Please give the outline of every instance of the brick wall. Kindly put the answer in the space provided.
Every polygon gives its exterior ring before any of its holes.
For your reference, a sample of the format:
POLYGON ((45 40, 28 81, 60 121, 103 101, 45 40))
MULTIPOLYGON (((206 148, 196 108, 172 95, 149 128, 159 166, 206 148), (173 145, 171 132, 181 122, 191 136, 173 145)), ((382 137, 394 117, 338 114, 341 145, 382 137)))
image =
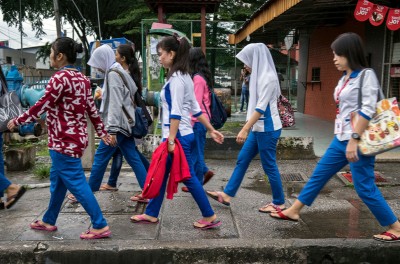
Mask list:
POLYGON ((308 68, 307 75, 307 85, 305 101, 305 109, 304 113, 318 117, 327 120, 335 120, 336 108, 333 98, 333 92, 342 73, 337 70, 333 63, 333 54, 330 45, 338 35, 347 32, 354 32, 358 34, 363 38, 364 27, 365 27, 364 23, 356 21, 353 17, 349 17, 343 25, 335 27, 325 27, 315 29, 310 35, 308 68), (315 67, 320 67, 320 71, 321 83, 317 83, 311 84, 312 68, 315 67))

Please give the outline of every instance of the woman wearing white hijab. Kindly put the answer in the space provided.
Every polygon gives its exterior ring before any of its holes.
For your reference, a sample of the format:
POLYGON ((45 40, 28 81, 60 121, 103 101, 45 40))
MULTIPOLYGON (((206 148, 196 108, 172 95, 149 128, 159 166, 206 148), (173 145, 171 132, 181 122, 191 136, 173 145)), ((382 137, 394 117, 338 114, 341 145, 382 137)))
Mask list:
MULTIPOLYGON (((137 87, 131 76, 124 70, 120 64, 115 61, 115 54, 111 47, 107 45, 103 45, 95 49, 87 64, 97 69, 105 74, 100 111, 101 116, 106 129, 111 136, 111 144, 106 146, 102 141, 96 151, 89 181, 92 192, 98 191, 108 164, 118 147, 121 151, 124 157, 133 170, 136 176, 142 190, 147 172, 136 150, 134 140, 131 134, 134 123, 128 123, 128 115, 134 122, 135 114, 135 109, 131 102, 131 96, 133 97, 137 89, 137 87)), ((75 198, 71 193, 68 197, 72 202, 76 202, 75 198)))
POLYGON ((267 175, 271 185, 273 201, 259 209, 260 212, 267 213, 279 211, 285 208, 285 203, 283 190, 279 172, 276 161, 276 150, 277 142, 280 136, 282 127, 277 106, 277 101, 280 94, 280 89, 279 82, 272 57, 266 45, 262 43, 254 43, 246 46, 236 57, 244 63, 246 68, 251 74, 250 78, 251 80, 249 89, 250 93, 249 103, 247 115, 247 122, 237 136, 236 141, 239 144, 244 144, 239 154, 236 166, 230 179, 223 192, 206 192, 210 197, 225 205, 229 206, 231 198, 235 196, 238 190, 250 163, 255 156, 259 153, 264 171, 267 175))

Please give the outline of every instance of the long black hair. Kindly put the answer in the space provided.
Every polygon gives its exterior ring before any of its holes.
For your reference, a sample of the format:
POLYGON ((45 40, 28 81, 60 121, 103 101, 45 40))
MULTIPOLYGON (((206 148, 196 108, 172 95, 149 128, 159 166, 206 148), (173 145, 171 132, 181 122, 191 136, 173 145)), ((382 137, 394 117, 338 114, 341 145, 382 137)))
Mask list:
POLYGON ((138 89, 139 94, 142 95, 142 91, 141 74, 139 64, 137 59, 135 55, 133 47, 127 44, 122 44, 117 47, 117 50, 121 57, 125 57, 126 62, 129 66, 129 71, 138 89))
POLYGON ((160 48, 168 52, 174 51, 176 54, 173 60, 172 66, 168 73, 167 78, 170 78, 174 72, 180 71, 184 74, 189 72, 188 58, 189 54, 190 45, 186 38, 182 37, 181 38, 176 35, 172 36, 168 36, 163 38, 157 45, 157 50, 160 48))
POLYGON ((81 43, 79 43, 75 42, 72 38, 66 37, 59 37, 61 38, 57 38, 52 44, 51 47, 54 51, 55 56, 56 56, 60 53, 64 54, 67 58, 68 63, 73 64, 76 62, 77 54, 83 52, 83 47, 81 43))
POLYGON ((1 84, 0 95, 4 94, 3 93, 3 88, 6 92, 8 89, 6 79, 6 78, 0 65, 0 86, 1 84))
POLYGON ((197 47, 192 47, 189 52, 189 71, 192 76, 196 74, 200 74, 206 81, 207 85, 211 88, 213 84, 212 75, 208 65, 208 63, 204 54, 201 48, 197 47))
POLYGON ((344 33, 340 35, 333 41, 330 48, 334 51, 336 55, 346 57, 349 65, 350 69, 355 70, 360 70, 367 67, 367 62, 365 54, 365 49, 361 38, 358 34, 351 32, 347 32, 349 33, 344 33))

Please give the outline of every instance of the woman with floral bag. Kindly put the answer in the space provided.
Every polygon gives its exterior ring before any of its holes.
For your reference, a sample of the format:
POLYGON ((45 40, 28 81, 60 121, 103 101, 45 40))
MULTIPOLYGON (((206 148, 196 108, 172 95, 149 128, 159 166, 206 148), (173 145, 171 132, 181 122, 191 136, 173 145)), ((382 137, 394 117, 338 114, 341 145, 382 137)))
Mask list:
POLYGON ((374 71, 364 69, 367 65, 364 47, 361 39, 356 33, 345 33, 338 36, 331 46, 334 56, 333 61, 337 69, 343 73, 333 94, 336 105, 335 136, 326 152, 317 165, 311 177, 292 206, 284 211, 278 211, 271 213, 271 217, 282 220, 299 221, 300 213, 304 205, 311 206, 320 191, 330 179, 334 175, 349 163, 355 189, 358 195, 367 206, 382 226, 390 226, 388 231, 373 236, 374 239, 383 242, 391 242, 400 241, 400 223, 375 184, 375 176, 374 172, 375 156, 363 156, 358 149, 358 143, 360 136, 367 127, 369 121, 375 113, 375 106, 377 102, 380 86, 374 71), (353 128, 350 123, 350 118, 353 113, 357 113, 359 117, 353 128), (358 102, 359 88, 363 91, 360 109, 358 102), (361 88, 360 86, 362 73, 364 75, 361 88))

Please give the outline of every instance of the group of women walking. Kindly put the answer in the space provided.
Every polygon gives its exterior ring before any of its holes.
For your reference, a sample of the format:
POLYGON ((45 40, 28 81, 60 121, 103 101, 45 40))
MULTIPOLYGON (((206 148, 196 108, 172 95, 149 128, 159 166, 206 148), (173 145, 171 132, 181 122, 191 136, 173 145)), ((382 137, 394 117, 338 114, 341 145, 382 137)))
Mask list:
MULTIPOLYGON (((356 192, 383 226, 390 226, 388 230, 372 238, 385 242, 400 241, 400 223, 374 183, 374 157, 366 157, 357 150, 357 141, 375 112, 379 84, 374 71, 366 69, 365 53, 361 39, 356 33, 343 33, 332 44, 334 66, 343 74, 333 94, 337 110, 335 137, 299 196, 292 206, 287 209, 276 157, 277 144, 282 128, 277 105, 280 92, 279 80, 272 57, 267 46, 261 43, 249 44, 235 56, 244 63, 246 71, 250 73, 248 110, 245 124, 236 137, 237 144, 243 144, 232 174, 223 191, 204 191, 203 186, 214 174, 207 167, 204 161, 204 148, 206 131, 216 143, 223 144, 224 136, 213 128, 209 121, 210 105, 209 89, 212 85, 212 78, 203 52, 198 48, 191 48, 187 40, 176 36, 165 37, 156 45, 160 64, 168 71, 167 80, 161 91, 161 115, 162 137, 167 146, 168 155, 164 177, 160 189, 160 195, 150 200, 144 213, 130 218, 133 223, 157 223, 173 161, 175 148, 182 148, 191 178, 185 178, 183 190, 190 193, 200 209, 202 218, 194 222, 193 226, 202 230, 216 228, 222 224, 209 203, 206 195, 228 207, 236 195, 250 163, 256 155, 260 155, 262 166, 272 188, 272 202, 260 206, 259 211, 279 220, 299 221, 301 209, 306 205, 310 206, 329 179, 344 166, 350 163, 356 192), (354 127, 350 127, 349 114, 356 112, 360 117, 354 127), (357 103, 359 89, 363 90, 360 109, 357 103), (364 71, 364 80, 361 88, 360 73, 364 71)), ((76 59, 76 54, 82 47, 69 38, 56 39, 52 45, 50 58, 52 67, 60 69, 50 80, 44 96, 25 113, 9 122, 8 127, 11 131, 15 126, 31 122, 47 111, 49 146, 52 163, 50 181, 51 196, 48 209, 44 216, 30 225, 33 230, 57 231, 56 221, 67 190, 73 195, 69 198, 79 201, 91 218, 92 227, 80 235, 82 239, 108 238, 112 233, 92 192, 100 190, 116 190, 117 169, 107 184, 100 185, 109 160, 113 157, 113 163, 122 160, 121 154, 133 169, 139 184, 143 189, 149 164, 137 149, 127 117, 135 117, 134 108, 129 101, 141 86, 139 78, 129 69, 133 55, 131 47, 121 46, 115 55, 110 46, 104 45, 96 49, 89 60, 89 65, 105 73, 100 116, 93 101, 89 80, 72 66, 76 59), (85 113, 89 116, 98 135, 102 140, 96 152, 90 179, 86 182, 80 159, 87 144, 87 125, 85 113)), ((21 187, 15 186, 4 180, 4 173, 0 172, 0 187, 9 193, 5 207, 11 207, 25 191, 21 187)), ((134 201, 148 201, 139 194, 130 198, 134 201)))

